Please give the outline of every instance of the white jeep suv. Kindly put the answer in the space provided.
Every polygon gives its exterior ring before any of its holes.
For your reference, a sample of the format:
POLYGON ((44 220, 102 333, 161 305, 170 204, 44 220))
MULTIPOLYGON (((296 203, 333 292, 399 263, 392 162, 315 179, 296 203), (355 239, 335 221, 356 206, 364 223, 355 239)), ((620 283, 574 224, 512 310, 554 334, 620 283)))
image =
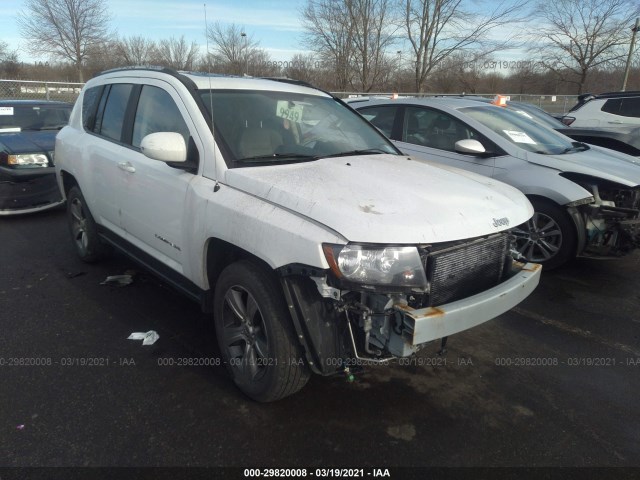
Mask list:
POLYGON ((514 262, 508 228, 525 222, 533 213, 529 201, 513 187, 471 173, 419 163, 403 155, 373 127, 342 102, 315 88, 285 81, 180 73, 164 69, 134 68, 106 72, 88 81, 75 105, 69 124, 56 139, 56 170, 60 188, 67 199, 70 231, 79 256, 88 263, 100 259, 107 246, 117 247, 197 301, 212 315, 223 359, 240 389, 256 401, 273 401, 302 389, 311 372, 326 375, 342 371, 362 360, 374 362, 412 355, 427 343, 488 321, 513 307, 530 294, 539 281, 540 265, 514 262))

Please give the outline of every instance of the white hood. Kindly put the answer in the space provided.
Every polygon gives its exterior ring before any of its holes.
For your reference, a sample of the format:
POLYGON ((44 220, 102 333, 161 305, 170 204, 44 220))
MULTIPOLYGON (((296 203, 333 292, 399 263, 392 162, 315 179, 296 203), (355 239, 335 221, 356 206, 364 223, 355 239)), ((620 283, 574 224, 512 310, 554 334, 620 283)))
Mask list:
POLYGON ((226 173, 226 184, 325 225, 352 242, 407 244, 425 244, 471 238, 504 230, 525 222, 533 213, 532 207, 524 195, 514 188, 492 179, 456 169, 444 168, 394 155, 367 155, 362 156, 331 158, 296 164, 229 169, 226 173))

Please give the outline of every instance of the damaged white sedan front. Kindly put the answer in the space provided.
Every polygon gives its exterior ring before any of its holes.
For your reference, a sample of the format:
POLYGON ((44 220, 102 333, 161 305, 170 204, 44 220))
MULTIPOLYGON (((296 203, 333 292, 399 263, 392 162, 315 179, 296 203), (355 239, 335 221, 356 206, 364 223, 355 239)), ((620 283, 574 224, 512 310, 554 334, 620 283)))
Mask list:
POLYGON ((351 103, 363 116, 389 136, 403 152, 423 161, 433 161, 485 175, 512 185, 527 195, 535 210, 533 217, 513 230, 516 239, 515 246, 525 260, 543 264, 548 269, 559 267, 577 256, 601 257, 624 256, 640 245, 640 159, 615 151, 578 142, 534 121, 527 112, 463 98, 405 98, 394 100, 355 100, 351 103))

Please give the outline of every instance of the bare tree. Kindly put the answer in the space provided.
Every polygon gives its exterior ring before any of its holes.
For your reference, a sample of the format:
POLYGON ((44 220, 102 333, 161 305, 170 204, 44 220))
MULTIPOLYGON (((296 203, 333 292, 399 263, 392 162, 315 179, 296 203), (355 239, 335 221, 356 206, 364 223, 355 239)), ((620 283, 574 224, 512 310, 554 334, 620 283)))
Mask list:
POLYGON ((157 48, 155 42, 141 36, 130 36, 119 39, 116 43, 115 48, 119 63, 123 65, 146 65, 150 63, 154 57, 157 48))
POLYGON ((253 38, 247 34, 243 27, 234 24, 224 25, 218 22, 207 26, 207 35, 212 44, 212 49, 216 64, 223 64, 226 71, 233 74, 240 75, 243 73, 248 73, 249 63, 253 63, 254 69, 258 68, 257 59, 259 57, 263 60, 266 53, 262 51, 258 48, 259 42, 253 40, 253 38))
POLYGON ((315 82, 317 76, 319 64, 316 57, 312 54, 302 55, 304 54, 295 54, 287 64, 287 67, 284 71, 285 75, 290 78, 311 83, 315 82))
POLYGON ((349 16, 348 19, 353 29, 353 59, 352 63, 357 81, 355 87, 364 92, 369 92, 376 84, 380 83, 383 77, 389 73, 389 67, 392 61, 385 56, 385 51, 392 45, 395 40, 394 36, 396 29, 392 27, 391 10, 390 0, 346 0, 345 2, 349 16))
POLYGON ((301 13, 305 34, 305 44, 318 55, 325 68, 329 68, 333 70, 335 81, 335 88, 342 91, 347 90, 352 74, 350 66, 354 53, 354 27, 351 22, 348 8, 344 0, 308 0, 301 13))
POLYGON ((415 87, 418 92, 423 92, 428 75, 439 64, 456 52, 472 49, 490 54, 509 46, 513 48, 513 37, 496 41, 489 40, 488 34, 497 27, 515 23, 519 20, 516 14, 524 8, 526 0, 491 2, 485 2, 488 13, 482 15, 466 10, 463 0, 400 0, 403 11, 403 28, 411 46, 415 68, 415 87))
POLYGON ((27 41, 29 53, 38 56, 44 55, 70 62, 75 66, 80 83, 84 80, 82 69, 83 64, 91 48, 107 41, 112 35, 109 26, 110 19, 105 0, 25 0, 25 8, 18 13, 17 22, 21 29, 23 38, 27 41))
POLYGON ((9 51, 9 45, 5 42, 0 40, 0 74, 4 77, 14 79, 18 77, 20 69, 18 54, 17 50, 13 51, 9 51))
POLYGON ((168 39, 163 39, 159 41, 157 47, 154 51, 153 62, 165 66, 178 70, 193 70, 198 58, 198 45, 194 42, 188 44, 183 34, 180 38, 171 37, 168 39))
POLYGON ((637 0, 538 0, 536 7, 536 17, 542 19, 543 23, 536 31, 535 37, 541 43, 530 50, 538 53, 544 65, 558 75, 562 80, 576 85, 578 94, 582 94, 589 72, 600 67, 614 64, 624 58, 625 50, 621 47, 629 42, 629 29, 632 25, 632 19, 640 14, 640 5, 637 0))
POLYGON ((7 43, 1 40, 0 41, 0 61, 4 61, 6 57, 8 54, 8 47, 9 47, 7 43))

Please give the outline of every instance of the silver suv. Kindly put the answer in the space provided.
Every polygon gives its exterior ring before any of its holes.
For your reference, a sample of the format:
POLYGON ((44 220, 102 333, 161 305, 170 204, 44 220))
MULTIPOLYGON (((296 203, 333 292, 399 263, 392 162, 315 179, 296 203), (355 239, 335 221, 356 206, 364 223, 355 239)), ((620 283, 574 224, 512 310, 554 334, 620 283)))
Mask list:
POLYGON ((302 389, 311 372, 326 375, 345 371, 362 360, 375 362, 412 355, 429 342, 478 325, 512 308, 531 293, 539 281, 540 265, 514 262, 508 228, 530 219, 533 210, 527 199, 513 187, 482 177, 411 161, 344 103, 317 89, 281 81, 181 73, 151 69, 124 69, 105 73, 87 82, 73 110, 69 124, 56 139, 56 171, 59 185, 68 201, 68 217, 73 243, 80 257, 88 263, 100 259, 110 245, 130 255, 211 312, 224 363, 241 390, 257 401, 273 401, 302 389))

